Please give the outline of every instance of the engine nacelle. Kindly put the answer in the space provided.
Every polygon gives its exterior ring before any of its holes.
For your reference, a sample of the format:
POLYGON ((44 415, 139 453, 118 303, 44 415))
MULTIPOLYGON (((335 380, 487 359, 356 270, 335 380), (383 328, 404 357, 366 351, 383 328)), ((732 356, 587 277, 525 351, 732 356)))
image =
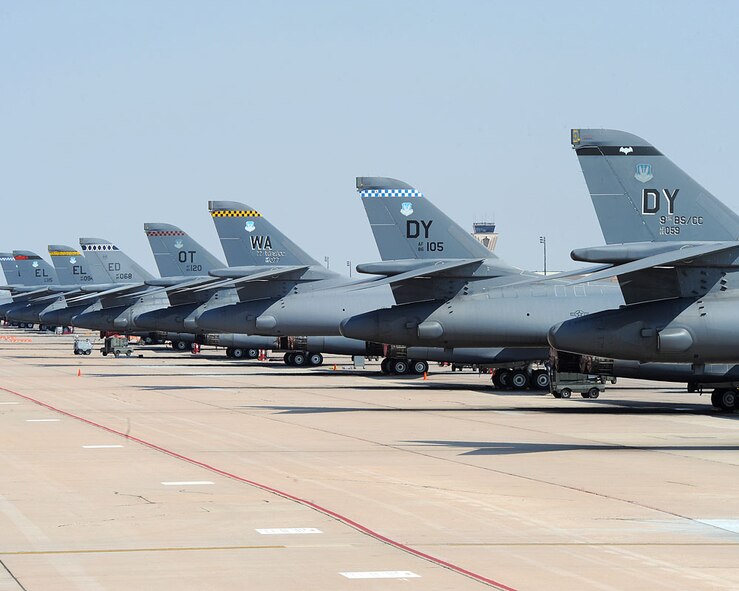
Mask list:
POLYGON ((739 318, 736 314, 739 302, 730 297, 714 296, 695 300, 686 298, 625 306, 619 309, 601 312, 563 322, 551 328, 548 336, 550 345, 559 350, 619 359, 627 359, 645 362, 652 361, 683 363, 729 363, 739 361, 739 318))

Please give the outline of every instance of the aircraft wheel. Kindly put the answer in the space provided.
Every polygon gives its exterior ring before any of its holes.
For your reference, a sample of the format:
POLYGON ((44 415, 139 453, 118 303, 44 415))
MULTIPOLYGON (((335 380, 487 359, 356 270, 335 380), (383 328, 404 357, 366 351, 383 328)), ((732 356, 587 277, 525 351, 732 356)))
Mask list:
POLYGON ((143 340, 146 345, 152 345, 154 341, 154 340, 150 335, 146 335, 143 340))
POLYGON ((491 380, 493 384, 496 389, 503 389, 503 386, 500 380, 500 378, 501 370, 496 369, 493 374, 491 378, 491 380))
POLYGON ((523 390, 527 388, 529 384, 529 377, 526 371, 522 370, 517 370, 511 373, 510 379, 510 383, 514 390, 523 390))
POLYGON ((383 375, 387 375, 391 373, 390 366, 390 359, 388 358, 384 358, 381 362, 381 367, 380 365, 381 372, 383 375))
POLYGON ((507 389, 511 387, 512 370, 508 369, 503 369, 498 372, 499 378, 498 377, 502 389, 507 389))
POLYGON ((227 358, 232 358, 233 350, 233 348, 231 347, 227 347, 226 350, 226 354, 227 358))
POLYGON ((429 368, 428 363, 424 360, 415 360, 411 362, 411 368, 414 374, 418 375, 422 375, 427 372, 429 368))
POLYGON ((293 354, 292 352, 288 352, 284 354, 283 359, 285 364, 289 366, 290 366, 294 365, 293 360, 293 354))
POLYGON ((532 385, 535 389, 540 390, 549 390, 550 384, 550 378, 548 372, 544 370, 534 370, 532 377, 532 385))
POLYGON ((250 348, 246 350, 246 357, 249 359, 257 359, 259 356, 259 350, 255 348, 250 348))
POLYGON ((391 366, 394 374, 401 375, 408 373, 410 366, 406 359, 396 359, 392 362, 391 366))
POLYGON ((232 349, 232 358, 237 359, 241 359, 245 357, 245 350, 237 347, 232 349))
POLYGON ((303 351, 299 351, 292 354, 292 365, 299 367, 306 365, 308 360, 306 355, 303 351))
POLYGON ((188 345, 189 344, 184 341, 175 341, 173 344, 173 348, 178 351, 184 351, 188 349, 188 345))
POLYGON ((722 410, 733 411, 739 407, 739 396, 737 390, 729 389, 716 389, 712 394, 711 398, 713 406, 722 410))
POLYGON ((321 353, 309 353, 308 360, 309 364, 312 366, 319 366, 323 364, 323 357, 321 353))
POLYGON ((571 389, 567 388, 563 388, 560 392, 561 397, 567 399, 571 397, 572 393, 571 389))

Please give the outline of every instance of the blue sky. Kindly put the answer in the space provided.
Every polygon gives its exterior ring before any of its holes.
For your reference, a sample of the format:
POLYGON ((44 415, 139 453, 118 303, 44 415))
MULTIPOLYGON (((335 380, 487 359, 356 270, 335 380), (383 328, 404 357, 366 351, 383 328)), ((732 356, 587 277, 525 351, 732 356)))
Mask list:
POLYGON ((30 249, 45 254, 47 243, 75 243, 80 235, 109 238, 151 270, 155 268, 143 231, 143 222, 176 223, 223 258, 206 206, 209 199, 240 200, 258 209, 318 260, 330 255, 333 267, 346 272, 346 264, 379 259, 353 183, 356 175, 392 176, 413 184, 466 228, 482 217, 495 219, 501 234, 497 253, 513 264, 530 269, 541 268, 540 234, 548 235, 549 269, 571 269, 570 249, 603 243, 569 139, 570 127, 607 127, 627 130, 648 139, 728 205, 739 211, 733 173, 739 97, 738 4, 730 2, 545 2, 33 2, 0 4, 0 193, 3 205, 1 250, 30 249))

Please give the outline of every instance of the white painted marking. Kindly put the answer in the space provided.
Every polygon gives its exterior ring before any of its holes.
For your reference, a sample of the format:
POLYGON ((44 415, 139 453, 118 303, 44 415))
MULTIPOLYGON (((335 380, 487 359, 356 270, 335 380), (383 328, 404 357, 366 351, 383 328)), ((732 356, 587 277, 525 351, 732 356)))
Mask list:
POLYGON ((60 419, 54 418, 47 418, 45 419, 27 419, 26 422, 56 422, 60 421, 60 419))
POLYGON ((255 530, 260 534, 267 535, 296 534, 319 534, 324 532, 316 528, 265 528, 259 529, 259 528, 255 530))
POLYGON ((409 571, 370 571, 366 572, 340 572, 341 575, 349 579, 393 579, 418 578, 421 576, 409 571))
POLYGON ((87 449, 99 449, 118 448, 122 448, 123 446, 124 445, 112 444, 103 444, 99 445, 83 445, 82 448, 87 449))
POLYGON ((19 402, 0 402, 0 405, 15 405, 19 404, 19 402))
POLYGON ((211 485, 215 484, 211 481, 167 481, 165 482, 161 482, 162 485, 169 486, 178 486, 199 485, 211 485))
POLYGON ((739 533, 739 519, 699 519, 695 520, 706 525, 714 527, 735 533, 739 533))

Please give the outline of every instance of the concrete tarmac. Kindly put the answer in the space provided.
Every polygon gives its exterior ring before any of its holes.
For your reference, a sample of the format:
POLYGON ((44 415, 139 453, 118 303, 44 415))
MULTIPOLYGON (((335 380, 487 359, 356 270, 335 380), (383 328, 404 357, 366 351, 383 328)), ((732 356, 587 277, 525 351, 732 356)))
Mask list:
POLYGON ((429 379, 379 376, 377 363, 364 370, 343 369, 346 358, 330 358, 322 368, 287 368, 278 355, 268 362, 228 361, 222 351, 191 355, 156 347, 139 350, 143 357, 123 358, 72 355, 72 338, 4 328, 0 332, 0 590, 234 589, 267 590, 481 589, 653 590, 739 589, 739 416, 714 411, 707 396, 686 393, 683 386, 621 379, 597 400, 559 400, 539 394, 493 391, 487 376, 432 367, 429 379))

